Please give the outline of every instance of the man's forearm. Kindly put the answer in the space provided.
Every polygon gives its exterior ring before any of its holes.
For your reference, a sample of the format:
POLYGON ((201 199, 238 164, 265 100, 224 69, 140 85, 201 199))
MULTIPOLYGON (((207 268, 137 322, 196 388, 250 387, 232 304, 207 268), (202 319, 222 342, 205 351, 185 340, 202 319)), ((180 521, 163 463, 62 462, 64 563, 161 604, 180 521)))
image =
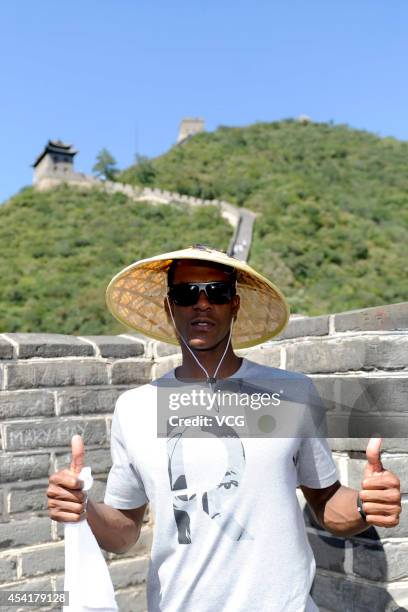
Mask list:
POLYGON ((346 536, 350 536, 355 535, 364 531, 369 527, 359 514, 357 507, 357 501, 358 491, 342 485, 330 498, 326 503, 320 512, 318 517, 319 521, 324 528, 335 535, 346 536))
POLYGON ((103 503, 95 503, 89 499, 87 509, 87 519, 91 529, 100 547, 108 552, 121 553, 125 552, 135 544, 140 534, 140 530, 132 519, 126 515, 126 511, 117 510, 103 503))

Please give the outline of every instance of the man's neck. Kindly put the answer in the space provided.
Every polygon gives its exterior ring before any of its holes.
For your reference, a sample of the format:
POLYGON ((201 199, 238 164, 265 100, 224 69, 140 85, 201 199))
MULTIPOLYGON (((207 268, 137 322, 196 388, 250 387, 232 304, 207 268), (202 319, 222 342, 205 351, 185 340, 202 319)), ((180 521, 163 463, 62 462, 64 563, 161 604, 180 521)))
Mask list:
MULTIPOLYGON (((207 377, 203 369, 199 366, 190 352, 185 346, 181 346, 183 360, 182 365, 176 368, 175 375, 180 380, 187 379, 205 380, 207 377)), ((223 342, 222 345, 216 347, 212 350, 200 351, 195 350, 194 353, 198 360, 212 378, 225 350, 225 345, 223 342)), ((227 378, 235 373, 240 367, 242 363, 242 359, 235 355, 235 354, 230 344, 218 370, 216 379, 227 378)))

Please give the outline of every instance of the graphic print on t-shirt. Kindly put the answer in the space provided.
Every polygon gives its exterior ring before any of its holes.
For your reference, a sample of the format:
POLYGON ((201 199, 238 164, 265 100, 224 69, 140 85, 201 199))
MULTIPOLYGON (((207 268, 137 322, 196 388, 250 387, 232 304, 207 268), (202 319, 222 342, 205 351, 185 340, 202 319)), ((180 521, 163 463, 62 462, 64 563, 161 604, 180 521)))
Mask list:
MULTIPOLYGON (((245 540, 254 540, 251 535, 234 517, 232 511, 225 508, 226 502, 236 495, 245 467, 245 454, 243 444, 236 431, 230 426, 217 427, 204 425, 200 428, 204 433, 216 436, 224 445, 227 455, 227 466, 222 480, 212 488, 202 493, 200 506, 197 493, 187 494, 175 494, 173 498, 173 509, 179 544, 190 544, 194 536, 191 532, 191 516, 196 512, 205 512, 209 518, 209 529, 218 528, 220 532, 234 541, 245 540)), ((168 470, 171 491, 177 492, 188 488, 185 470, 183 447, 183 437, 190 428, 185 426, 175 426, 169 433, 167 442, 168 462, 168 470)))

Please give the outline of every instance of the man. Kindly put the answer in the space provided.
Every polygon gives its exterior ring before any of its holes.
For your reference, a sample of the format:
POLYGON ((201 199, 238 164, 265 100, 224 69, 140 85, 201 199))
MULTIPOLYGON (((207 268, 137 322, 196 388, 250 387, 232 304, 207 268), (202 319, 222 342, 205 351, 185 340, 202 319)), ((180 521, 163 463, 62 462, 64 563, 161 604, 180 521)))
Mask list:
POLYGON ((48 490, 50 518, 59 521, 78 521, 86 517, 101 548, 118 553, 127 551, 138 539, 147 502, 151 504, 156 519, 147 588, 149 612, 248 612, 311 612, 317 609, 309 593, 316 568, 295 491, 299 485, 320 524, 333 534, 347 536, 360 533, 372 525, 392 527, 398 524, 401 505, 399 478, 383 468, 380 458, 380 440, 372 439, 367 448, 367 460, 360 492, 341 485, 325 438, 297 437, 240 436, 232 426, 223 437, 187 438, 191 426, 170 428, 167 438, 157 436, 161 383, 182 386, 193 380, 214 395, 217 383, 242 381, 256 387, 279 382, 279 393, 297 395, 297 403, 314 416, 314 384, 304 375, 262 366, 237 356, 233 349, 255 345, 279 333, 288 321, 288 307, 279 289, 249 266, 215 250, 199 246, 137 262, 119 273, 108 286, 107 303, 114 315, 125 324, 152 337, 181 345, 182 365, 155 382, 127 391, 119 397, 112 422, 111 448, 113 463, 108 480, 104 503, 87 505, 77 476, 85 461, 81 437, 73 438, 71 469, 52 474, 48 490))

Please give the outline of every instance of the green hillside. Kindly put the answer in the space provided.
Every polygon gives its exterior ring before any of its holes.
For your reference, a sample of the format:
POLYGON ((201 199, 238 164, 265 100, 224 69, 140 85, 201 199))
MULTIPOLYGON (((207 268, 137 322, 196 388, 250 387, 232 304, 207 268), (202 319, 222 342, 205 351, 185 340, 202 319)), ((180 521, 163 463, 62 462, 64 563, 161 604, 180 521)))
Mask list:
POLYGON ((225 199, 259 212, 249 263, 283 286, 294 312, 317 314, 408 300, 407 266, 408 260, 408 143, 340 126, 312 123, 304 124, 291 120, 272 123, 260 123, 244 128, 221 127, 215 133, 202 133, 154 160, 144 160, 123 172, 119 180, 131 183, 155 186, 199 197, 225 199))
POLYGON ((112 276, 123 267, 138 259, 185 246, 197 242, 207 242, 225 250, 232 234, 232 228, 221 218, 217 208, 210 206, 192 210, 184 205, 151 205, 130 200, 122 194, 108 194, 99 190, 83 191, 63 187, 49 192, 37 192, 30 188, 24 190, 0 207, 0 241, 1 247, 0 274, 2 280, 0 290, 0 332, 49 332, 75 334, 121 333, 125 330, 107 311, 104 300, 105 289, 112 276))

